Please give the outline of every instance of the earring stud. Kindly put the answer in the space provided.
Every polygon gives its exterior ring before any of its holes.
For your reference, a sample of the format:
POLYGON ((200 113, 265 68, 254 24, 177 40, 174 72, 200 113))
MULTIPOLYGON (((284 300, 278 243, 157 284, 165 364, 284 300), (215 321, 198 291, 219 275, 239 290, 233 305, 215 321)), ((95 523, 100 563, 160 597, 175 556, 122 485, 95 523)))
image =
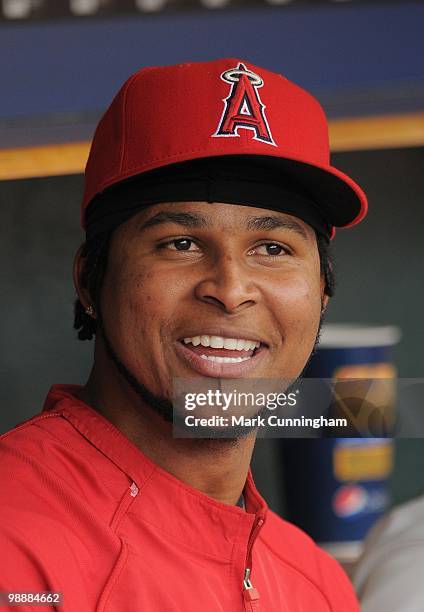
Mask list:
POLYGON ((85 308, 85 313, 90 317, 94 317, 94 309, 92 305, 90 305, 85 308))

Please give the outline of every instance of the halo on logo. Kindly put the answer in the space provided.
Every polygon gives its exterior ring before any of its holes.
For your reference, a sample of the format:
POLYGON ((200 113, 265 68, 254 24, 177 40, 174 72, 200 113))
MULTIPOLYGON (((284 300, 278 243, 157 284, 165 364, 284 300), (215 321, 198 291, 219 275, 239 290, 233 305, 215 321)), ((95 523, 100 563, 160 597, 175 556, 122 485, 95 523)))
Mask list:
POLYGON ((254 86, 261 87, 263 84, 263 79, 257 74, 252 71, 247 69, 248 68, 242 69, 233 68, 226 71, 221 74, 221 78, 229 83, 233 83, 238 82, 240 75, 246 75, 254 86))

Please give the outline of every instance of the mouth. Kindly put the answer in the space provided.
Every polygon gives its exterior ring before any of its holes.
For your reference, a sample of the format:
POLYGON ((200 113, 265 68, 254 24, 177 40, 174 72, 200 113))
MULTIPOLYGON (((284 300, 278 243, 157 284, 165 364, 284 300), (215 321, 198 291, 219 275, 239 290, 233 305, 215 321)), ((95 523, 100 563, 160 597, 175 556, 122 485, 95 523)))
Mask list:
POLYGON ((177 351, 190 367, 203 376, 230 378, 242 377, 258 366, 265 354, 268 347, 266 343, 258 339, 252 339, 241 337, 228 337, 204 334, 180 339, 177 343, 177 351))

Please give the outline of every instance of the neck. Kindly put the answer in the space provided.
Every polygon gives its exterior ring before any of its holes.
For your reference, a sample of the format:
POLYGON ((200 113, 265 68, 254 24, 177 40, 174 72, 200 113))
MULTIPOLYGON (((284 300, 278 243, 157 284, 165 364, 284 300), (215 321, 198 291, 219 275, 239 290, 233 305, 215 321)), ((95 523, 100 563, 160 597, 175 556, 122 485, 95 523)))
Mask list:
POLYGON ((80 398, 110 421, 147 456, 155 463, 180 480, 218 501, 231 505, 236 504, 243 490, 247 476, 255 441, 255 433, 239 439, 192 439, 174 438, 172 434, 172 423, 167 422, 151 408, 143 403, 138 396, 115 370, 104 375, 105 370, 95 364, 88 381, 80 393, 80 398))

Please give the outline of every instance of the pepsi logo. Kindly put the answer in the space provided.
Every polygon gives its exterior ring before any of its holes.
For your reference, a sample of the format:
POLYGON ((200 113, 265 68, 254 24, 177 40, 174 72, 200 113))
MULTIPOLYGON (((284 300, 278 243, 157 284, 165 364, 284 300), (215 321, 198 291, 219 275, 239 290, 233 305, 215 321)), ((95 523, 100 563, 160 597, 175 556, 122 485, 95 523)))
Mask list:
POLYGON ((341 518, 349 518, 359 514, 366 509, 368 501, 368 493, 364 488, 356 484, 348 484, 340 487, 335 493, 333 497, 332 504, 333 510, 336 515, 341 518))

